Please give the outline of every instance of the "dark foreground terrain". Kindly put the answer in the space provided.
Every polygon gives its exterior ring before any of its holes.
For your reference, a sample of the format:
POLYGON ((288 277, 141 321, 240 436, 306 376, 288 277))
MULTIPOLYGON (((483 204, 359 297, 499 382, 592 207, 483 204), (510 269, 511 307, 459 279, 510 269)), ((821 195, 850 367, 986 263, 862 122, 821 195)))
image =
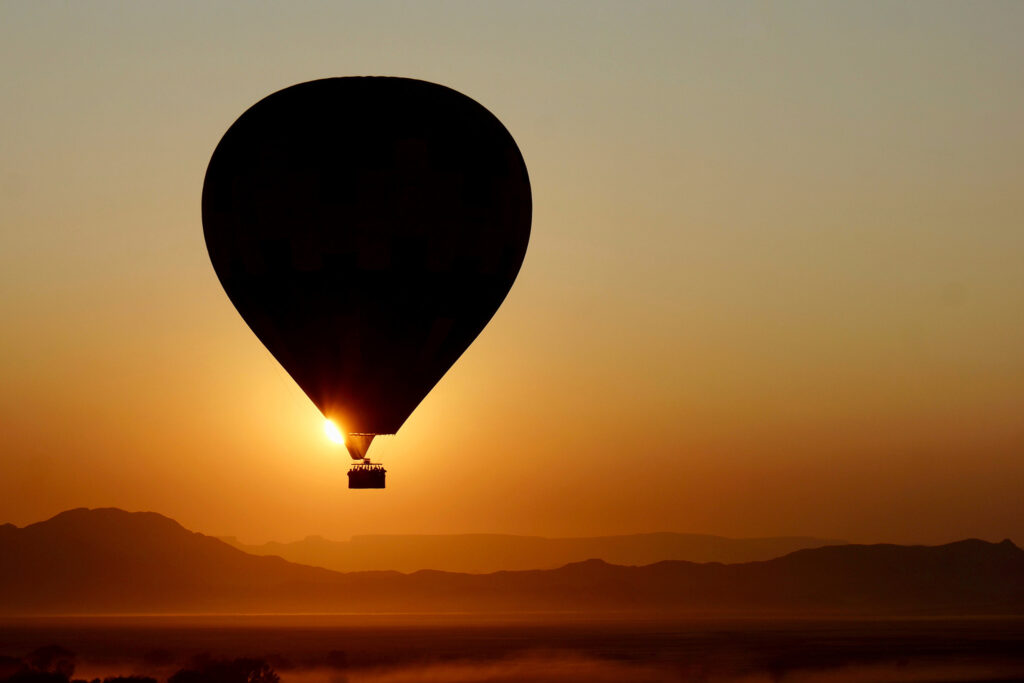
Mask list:
POLYGON ((347 616, 143 617, 23 618, 0 621, 0 658, 9 668, 39 647, 60 646, 68 679, 90 679, 139 674, 163 681, 177 674, 176 681, 211 681, 195 671, 216 671, 209 662, 231 662, 244 656, 265 663, 263 682, 278 676, 285 683, 403 683, 417 681, 472 683, 611 681, 653 682, 676 681, 881 683, 885 682, 1024 681, 1024 618, 988 618, 853 620, 612 620, 599 618, 514 616, 506 619, 457 616, 347 616))

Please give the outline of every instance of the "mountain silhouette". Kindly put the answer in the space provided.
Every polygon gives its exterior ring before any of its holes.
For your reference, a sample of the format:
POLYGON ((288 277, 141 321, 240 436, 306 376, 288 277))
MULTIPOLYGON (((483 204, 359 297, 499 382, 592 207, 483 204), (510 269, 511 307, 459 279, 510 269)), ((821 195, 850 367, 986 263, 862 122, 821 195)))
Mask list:
POLYGON ((337 574, 323 569, 292 564, 275 557, 255 557, 235 549, 214 538, 189 531, 171 519, 152 512, 129 513, 115 508, 69 510, 45 521, 18 528, 8 524, 0 527, 0 611, 58 611, 62 612, 172 610, 183 604, 204 609, 232 608, 235 599, 290 583, 330 581, 337 574))
POLYGON ((280 558, 249 555, 217 539, 188 531, 172 520, 154 513, 130 513, 115 509, 77 509, 26 527, 0 526, 0 614, 263 612, 482 612, 569 611, 657 613, 802 614, 1024 614, 1024 552, 1008 540, 997 544, 972 539, 940 546, 848 545, 800 550, 772 560, 731 564, 664 561, 644 566, 617 566, 597 559, 571 563, 557 569, 468 574, 428 570, 407 574, 390 571, 343 573, 291 563, 280 558))
POLYGON ((802 537, 735 539, 711 535, 672 533, 647 533, 643 534, 573 538, 554 538, 493 534, 431 535, 357 535, 346 541, 334 541, 315 536, 291 543, 243 544, 233 537, 223 537, 224 541, 250 554, 279 556, 290 561, 342 571, 393 570, 409 572, 425 569, 471 573, 488 573, 505 570, 553 569, 569 563, 597 558, 612 564, 644 565, 666 560, 733 563, 772 559, 800 549, 845 544, 843 540, 802 537))

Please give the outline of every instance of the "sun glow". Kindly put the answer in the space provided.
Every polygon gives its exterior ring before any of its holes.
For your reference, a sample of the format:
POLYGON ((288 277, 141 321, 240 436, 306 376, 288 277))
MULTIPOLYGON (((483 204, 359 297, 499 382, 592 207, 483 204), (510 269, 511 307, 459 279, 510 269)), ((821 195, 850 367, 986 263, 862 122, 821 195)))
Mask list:
POLYGON ((335 423, 331 420, 327 419, 324 424, 324 431, 329 440, 338 444, 344 444, 345 440, 343 433, 335 423))

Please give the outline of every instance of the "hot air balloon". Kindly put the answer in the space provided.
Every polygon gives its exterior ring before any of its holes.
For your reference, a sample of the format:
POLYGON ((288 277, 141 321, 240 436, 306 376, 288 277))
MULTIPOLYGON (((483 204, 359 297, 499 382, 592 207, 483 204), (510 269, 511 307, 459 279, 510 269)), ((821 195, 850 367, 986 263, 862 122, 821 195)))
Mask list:
POLYGON ((497 118, 477 102, 449 88, 424 81, 389 77, 344 77, 305 82, 271 94, 248 109, 228 129, 214 151, 207 170, 202 197, 202 218, 207 249, 217 276, 242 318, 328 420, 342 427, 346 448, 357 463, 349 474, 350 488, 384 488, 384 469, 366 457, 375 435, 395 434, 416 407, 478 335, 504 300, 520 269, 529 240, 532 206, 527 169, 515 141, 497 118))

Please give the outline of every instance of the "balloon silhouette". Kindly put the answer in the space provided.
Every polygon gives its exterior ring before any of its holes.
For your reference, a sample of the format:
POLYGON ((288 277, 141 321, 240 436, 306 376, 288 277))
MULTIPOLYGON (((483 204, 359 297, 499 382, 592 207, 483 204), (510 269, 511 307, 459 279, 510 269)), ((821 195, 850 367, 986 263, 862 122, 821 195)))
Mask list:
POLYGON ((206 244, 217 276, 242 318, 325 416, 342 426, 352 458, 363 458, 374 435, 394 433, 487 324, 507 294, 521 267, 529 238, 532 206, 527 167, 512 137, 495 116, 473 100, 449 88, 423 81, 386 77, 346 77, 301 83, 272 94, 249 108, 225 133, 210 159, 203 190, 202 215, 206 244))

